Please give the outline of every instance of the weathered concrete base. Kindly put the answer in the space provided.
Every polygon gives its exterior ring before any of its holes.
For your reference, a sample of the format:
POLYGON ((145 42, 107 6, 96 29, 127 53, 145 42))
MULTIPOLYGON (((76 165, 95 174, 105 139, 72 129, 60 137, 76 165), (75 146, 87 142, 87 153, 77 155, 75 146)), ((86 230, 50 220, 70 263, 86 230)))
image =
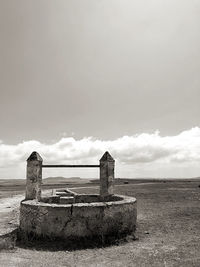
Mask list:
MULTIPOLYGON (((20 215, 20 233, 22 238, 29 239, 34 239, 63 240, 66 242, 73 242, 82 240, 82 242, 89 240, 91 241, 103 243, 110 239, 123 237, 130 234, 134 234, 136 227, 137 210, 136 203, 136 199, 131 197, 113 195, 111 201, 103 202, 82 203, 68 204, 53 204, 41 202, 37 202, 36 200, 25 200, 21 202, 20 215)), ((82 194, 78 198, 76 194, 75 199, 79 198, 79 202, 85 202, 82 194)), ((89 199, 95 199, 95 194, 89 199)))
POLYGON ((60 204, 73 204, 75 201, 74 197, 70 196, 71 197, 67 197, 63 196, 64 197, 60 197, 60 204))

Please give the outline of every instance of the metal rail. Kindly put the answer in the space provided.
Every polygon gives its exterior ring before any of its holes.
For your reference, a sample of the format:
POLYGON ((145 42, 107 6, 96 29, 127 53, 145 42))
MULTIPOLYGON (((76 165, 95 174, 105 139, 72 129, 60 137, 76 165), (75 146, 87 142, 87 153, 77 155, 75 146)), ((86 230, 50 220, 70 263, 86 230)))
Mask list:
POLYGON ((54 164, 56 165, 42 165, 43 168, 97 168, 101 166, 99 165, 58 165, 54 164))

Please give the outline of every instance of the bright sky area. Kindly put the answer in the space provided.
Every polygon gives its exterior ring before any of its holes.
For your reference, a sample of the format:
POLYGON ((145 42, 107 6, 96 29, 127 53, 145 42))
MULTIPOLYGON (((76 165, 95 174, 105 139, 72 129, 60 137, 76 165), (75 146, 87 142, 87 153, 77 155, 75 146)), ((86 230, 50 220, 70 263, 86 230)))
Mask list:
MULTIPOLYGON (((26 159, 33 150, 38 151, 46 163, 87 163, 96 163, 107 149, 116 160, 116 177, 194 177, 200 175, 200 118, 199 114, 200 54, 200 2, 196 0, 83 0, 37 0, 0 0, 0 146, 0 178, 25 178, 26 159)), ((98 177, 98 171, 90 170, 56 170, 45 171, 45 176, 65 176, 98 177)))

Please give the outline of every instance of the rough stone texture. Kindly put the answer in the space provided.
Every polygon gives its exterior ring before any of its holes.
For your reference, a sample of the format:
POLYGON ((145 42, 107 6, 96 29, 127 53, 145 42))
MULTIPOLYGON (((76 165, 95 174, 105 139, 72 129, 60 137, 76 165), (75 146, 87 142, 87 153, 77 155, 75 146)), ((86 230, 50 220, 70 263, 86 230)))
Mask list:
POLYGON ((113 194, 114 180, 114 168, 115 162, 111 155, 107 152, 106 151, 100 160, 100 195, 103 197, 105 197, 113 194))
POLYGON ((62 197, 67 196, 65 197, 70 196, 71 196, 71 194, 65 191, 60 192, 62 191, 58 192, 56 192, 56 196, 64 196, 62 197))
POLYGON ((123 200, 123 198, 119 196, 114 195, 110 195, 105 197, 103 197, 97 194, 78 194, 80 195, 75 195, 75 203, 85 203, 102 202, 109 202, 123 200))
POLYGON ((42 161, 43 161, 39 154, 37 152, 33 152, 27 160, 27 169, 26 188, 26 193, 25 198, 28 200, 30 200, 37 199, 39 202, 41 198, 41 192, 42 174, 42 161))
POLYGON ((75 202, 75 201, 74 197, 70 197, 72 196, 68 197, 60 197, 60 199, 59 203, 62 204, 71 204, 75 202))
POLYGON ((76 195, 75 198, 75 202, 78 203, 86 203, 99 202, 100 200, 100 196, 96 194, 78 194, 80 195, 76 195))
POLYGON ((80 238, 89 239, 96 237, 102 239, 106 238, 108 236, 113 236, 117 237, 121 235, 134 233, 136 226, 137 209, 136 206, 136 199, 131 197, 121 196, 115 196, 121 199, 120 201, 85 203, 68 204, 53 204, 38 202, 35 200, 25 200, 21 202, 20 213, 20 229, 22 236, 29 237, 39 237, 51 239, 58 238, 64 240, 76 240, 80 238))
POLYGON ((60 203, 60 196, 50 196, 49 199, 48 203, 60 203))
POLYGON ((68 195, 73 196, 77 195, 79 194, 73 191, 68 188, 66 189, 65 190, 66 193, 67 191, 68 195))
POLYGON ((123 198, 119 196, 115 195, 111 195, 104 197, 101 196, 97 194, 74 194, 76 195, 66 196, 57 196, 41 197, 40 203, 41 202, 46 203, 59 204, 63 204, 82 203, 86 203, 103 202, 111 202, 116 201, 123 200, 123 198))

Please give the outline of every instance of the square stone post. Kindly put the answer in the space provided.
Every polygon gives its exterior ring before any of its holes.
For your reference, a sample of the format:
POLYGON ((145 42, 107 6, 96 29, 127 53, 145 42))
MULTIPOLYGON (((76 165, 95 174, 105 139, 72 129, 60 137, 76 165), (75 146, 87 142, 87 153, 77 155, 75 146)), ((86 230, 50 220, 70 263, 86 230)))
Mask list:
POLYGON ((101 159, 100 160, 100 195, 103 197, 105 197, 113 194, 114 180, 114 167, 115 161, 109 153, 110 152, 105 152, 101 159))
POLYGON ((41 192, 42 174, 42 163, 43 161, 40 155, 36 152, 32 152, 32 153, 27 160, 27 169, 26 186, 26 190, 25 199, 30 200, 36 199, 36 200, 40 201, 41 197, 41 192))

